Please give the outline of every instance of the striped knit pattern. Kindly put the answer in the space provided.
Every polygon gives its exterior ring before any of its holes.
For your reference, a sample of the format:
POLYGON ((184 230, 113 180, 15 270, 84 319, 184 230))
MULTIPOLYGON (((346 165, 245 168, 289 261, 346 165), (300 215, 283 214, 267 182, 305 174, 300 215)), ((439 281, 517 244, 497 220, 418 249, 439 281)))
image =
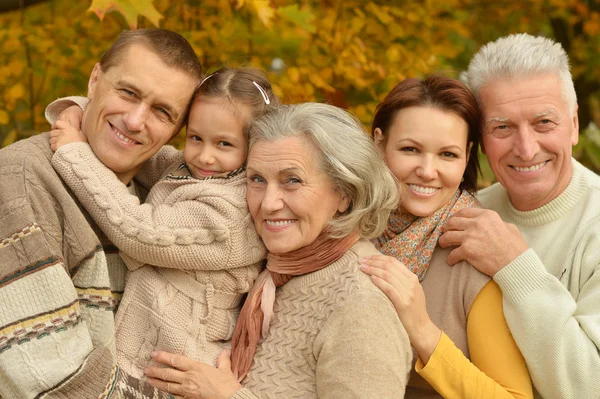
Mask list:
POLYGON ((116 367, 114 310, 118 305, 124 286, 126 267, 117 254, 106 254, 102 249, 110 243, 88 222, 92 219, 83 214, 80 205, 74 201, 50 164, 51 152, 46 133, 19 142, 0 150, 0 270, 0 398, 66 398, 164 397, 168 395, 155 393, 152 388, 119 372, 116 367), (127 390, 138 393, 126 395, 119 387, 131 384, 127 390), (143 396, 138 395, 143 391, 151 394, 143 396))

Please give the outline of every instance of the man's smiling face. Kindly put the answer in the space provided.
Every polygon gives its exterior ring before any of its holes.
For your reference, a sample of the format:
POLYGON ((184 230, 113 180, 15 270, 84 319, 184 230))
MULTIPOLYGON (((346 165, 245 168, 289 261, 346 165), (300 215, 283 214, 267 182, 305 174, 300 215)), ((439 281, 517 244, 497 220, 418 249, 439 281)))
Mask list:
POLYGON ((84 113, 82 124, 82 131, 86 136, 94 152, 103 163, 117 175, 122 182, 127 183, 133 178, 143 163, 155 154, 181 127, 187 105, 191 98, 197 82, 195 78, 176 68, 168 66, 157 55, 142 44, 132 44, 114 66, 102 71, 98 63, 93 70, 88 87, 88 97, 90 101, 84 113))
POLYGON ((572 173, 572 146, 578 142, 578 120, 576 110, 573 116, 562 93, 562 89, 558 75, 551 74, 493 80, 480 89, 481 105, 484 117, 483 135, 482 139, 484 152, 497 179, 507 190, 512 203, 518 210, 526 211, 538 208, 548 203, 558 196, 569 184, 572 173))

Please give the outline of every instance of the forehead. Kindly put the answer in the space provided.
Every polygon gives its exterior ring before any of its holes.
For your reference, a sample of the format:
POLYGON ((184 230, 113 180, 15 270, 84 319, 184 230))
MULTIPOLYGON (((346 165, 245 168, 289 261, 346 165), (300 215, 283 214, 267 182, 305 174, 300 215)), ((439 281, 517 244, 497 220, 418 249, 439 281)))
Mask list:
POLYGON ((116 62, 104 72, 105 77, 115 84, 119 82, 132 85, 140 91, 139 95, 150 100, 165 102, 181 110, 186 107, 197 83, 197 79, 193 77, 176 67, 167 65, 158 55, 143 44, 132 44, 126 48, 116 62))
POLYGON ((492 81, 483 86, 480 91, 481 106, 486 120, 503 118, 510 119, 529 119, 539 114, 552 110, 559 113, 568 113, 569 108, 564 98, 558 75, 552 74, 521 77, 505 78, 499 78, 492 81))
POLYGON ((255 143, 250 150, 248 158, 248 168, 250 168, 276 174, 292 168, 307 171, 311 171, 318 168, 318 154, 313 144, 306 138, 302 136, 296 136, 272 141, 260 140, 255 143))
POLYGON ((405 108, 398 111, 391 126, 389 140, 394 141, 412 139, 420 142, 444 145, 455 143, 465 144, 468 136, 468 124, 462 117, 455 113, 450 111, 446 111, 438 108, 425 106, 414 106, 405 108))

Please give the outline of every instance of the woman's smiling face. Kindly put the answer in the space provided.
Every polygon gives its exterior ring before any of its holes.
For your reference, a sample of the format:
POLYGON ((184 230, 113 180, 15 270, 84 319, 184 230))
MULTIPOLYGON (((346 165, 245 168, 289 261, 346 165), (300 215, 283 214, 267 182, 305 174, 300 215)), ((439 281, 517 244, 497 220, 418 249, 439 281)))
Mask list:
POLYGON ((456 192, 461 182, 467 163, 470 146, 467 142, 468 134, 468 125, 459 115, 439 109, 425 106, 413 106, 398 111, 385 139, 380 129, 375 130, 375 141, 383 150, 387 165, 401 184, 402 189, 401 208, 410 214, 421 217, 429 216, 446 204, 456 192))
POLYGON ((337 212, 344 212, 348 207, 348 201, 343 198, 325 171, 320 168, 319 161, 315 155, 318 150, 304 137, 297 136, 274 141, 259 141, 253 145, 248 156, 247 171, 248 181, 247 200, 250 212, 254 220, 256 229, 269 251, 276 254, 284 254, 309 245, 317 238, 337 212))

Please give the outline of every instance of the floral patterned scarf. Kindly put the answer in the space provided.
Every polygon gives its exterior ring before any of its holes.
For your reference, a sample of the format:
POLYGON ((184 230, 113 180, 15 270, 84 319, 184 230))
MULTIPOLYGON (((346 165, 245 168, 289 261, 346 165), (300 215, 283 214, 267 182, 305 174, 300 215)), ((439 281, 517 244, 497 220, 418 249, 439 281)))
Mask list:
POLYGON ((376 248, 385 255, 392 256, 399 260, 418 276, 419 282, 423 280, 439 238, 442 233, 441 228, 454 213, 464 208, 480 207, 479 201, 472 195, 466 191, 458 190, 449 202, 428 217, 418 217, 398 210, 390 216, 387 228, 381 236, 372 240, 376 248))

